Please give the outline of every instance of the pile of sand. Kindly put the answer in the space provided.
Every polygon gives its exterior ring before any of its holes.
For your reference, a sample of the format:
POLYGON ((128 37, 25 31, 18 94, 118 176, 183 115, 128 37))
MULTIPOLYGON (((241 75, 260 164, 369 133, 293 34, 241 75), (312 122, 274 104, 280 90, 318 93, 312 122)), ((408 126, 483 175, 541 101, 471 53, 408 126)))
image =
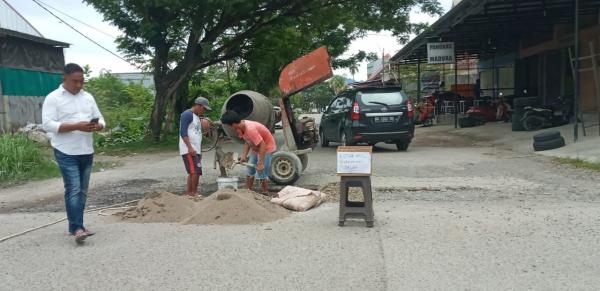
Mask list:
POLYGON ((241 190, 223 189, 216 192, 209 197, 202 200, 198 200, 165 192, 157 192, 150 194, 138 202, 137 206, 127 211, 115 214, 118 217, 125 221, 146 223, 169 222, 180 222, 184 224, 251 224, 269 222, 286 217, 290 212, 279 205, 271 203, 268 197, 248 190, 241 190))
POLYGON ((179 222, 184 219, 193 215, 198 207, 198 202, 192 198, 185 196, 181 196, 166 192, 155 192, 147 195, 145 198, 141 199, 135 207, 124 212, 116 213, 115 216, 119 217, 123 220, 134 222, 147 223, 170 222, 179 222))
POLYGON ((183 220, 182 223, 187 224, 250 224, 268 222, 280 219, 286 217, 289 213, 289 211, 280 206, 270 202, 268 197, 248 190, 238 190, 224 189, 218 191, 202 201, 196 213, 190 217, 183 220))

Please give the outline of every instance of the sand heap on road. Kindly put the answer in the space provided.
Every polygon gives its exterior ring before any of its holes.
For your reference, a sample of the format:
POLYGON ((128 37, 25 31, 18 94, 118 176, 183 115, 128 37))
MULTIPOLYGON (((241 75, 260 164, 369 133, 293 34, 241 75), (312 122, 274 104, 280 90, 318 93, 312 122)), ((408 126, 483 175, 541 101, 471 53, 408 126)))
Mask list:
POLYGON ((147 194, 145 198, 141 199, 135 207, 124 212, 114 214, 126 221, 145 223, 178 222, 194 214, 197 208, 197 202, 188 197, 176 195, 168 192, 156 192, 147 194))
POLYGON ((185 224, 255 224, 273 221, 286 217, 290 212, 279 205, 271 203, 266 196, 247 190, 222 189, 216 192, 209 197, 202 200, 196 200, 184 196, 180 196, 167 192, 156 192, 151 194, 139 201, 136 207, 124 212, 115 215, 125 221, 146 223, 167 222, 179 222, 185 224))

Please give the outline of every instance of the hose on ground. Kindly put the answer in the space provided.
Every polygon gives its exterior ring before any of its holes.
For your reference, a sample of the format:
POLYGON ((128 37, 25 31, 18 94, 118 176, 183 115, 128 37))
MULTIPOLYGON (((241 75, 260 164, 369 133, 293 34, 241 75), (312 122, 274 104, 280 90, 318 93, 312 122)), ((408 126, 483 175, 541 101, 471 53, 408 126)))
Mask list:
MULTIPOLYGON (((63 218, 37 227, 31 228, 21 232, 1 238, 0 243, 1 243, 10 239, 15 238, 34 231, 37 230, 56 224, 61 222, 67 220, 67 216, 63 218)), ((90 209, 84 211, 84 213, 95 211, 99 211, 99 212, 106 209, 113 209, 119 206, 130 204, 136 202, 137 202, 141 199, 135 199, 137 200, 133 200, 125 202, 115 204, 98 208, 90 209)))

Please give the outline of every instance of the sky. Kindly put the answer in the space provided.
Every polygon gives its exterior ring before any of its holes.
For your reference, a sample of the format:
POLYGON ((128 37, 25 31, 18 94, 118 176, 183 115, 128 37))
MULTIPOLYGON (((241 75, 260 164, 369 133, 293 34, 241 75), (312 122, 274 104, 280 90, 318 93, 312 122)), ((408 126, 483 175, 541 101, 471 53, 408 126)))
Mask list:
MULTIPOLYGON (((68 27, 42 8, 30 0, 5 0, 23 16, 46 38, 69 43, 71 48, 65 49, 65 61, 77 63, 81 65, 90 64, 92 71, 92 75, 96 75, 105 69, 114 73, 139 71, 137 68, 109 53, 68 27)), ((61 12, 52 11, 60 17, 86 35, 90 37, 112 52, 119 54, 113 39, 120 34, 119 29, 104 21, 102 15, 86 4, 77 0, 40 0, 61 12)), ((359 51, 374 52, 381 56, 383 51, 392 55, 403 47, 389 32, 371 33, 365 37, 354 41, 346 53, 350 55, 359 51)), ((437 18, 415 12, 411 14, 411 22, 426 22, 433 23, 437 18)), ((367 62, 360 64, 359 70, 355 75, 355 80, 365 80, 367 76, 367 62)), ((451 8, 452 0, 439 0, 446 12, 451 8)), ((352 77, 347 69, 335 70, 336 74, 352 77)))

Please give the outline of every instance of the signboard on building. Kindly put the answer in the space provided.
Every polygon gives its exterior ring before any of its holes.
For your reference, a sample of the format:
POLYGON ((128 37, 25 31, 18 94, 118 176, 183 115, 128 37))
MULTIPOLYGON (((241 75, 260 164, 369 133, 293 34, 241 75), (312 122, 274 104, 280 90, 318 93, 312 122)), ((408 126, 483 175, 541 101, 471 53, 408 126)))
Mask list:
POLYGON ((438 42, 434 43, 427 43, 428 55, 428 64, 446 64, 455 62, 455 57, 454 42, 438 42))

